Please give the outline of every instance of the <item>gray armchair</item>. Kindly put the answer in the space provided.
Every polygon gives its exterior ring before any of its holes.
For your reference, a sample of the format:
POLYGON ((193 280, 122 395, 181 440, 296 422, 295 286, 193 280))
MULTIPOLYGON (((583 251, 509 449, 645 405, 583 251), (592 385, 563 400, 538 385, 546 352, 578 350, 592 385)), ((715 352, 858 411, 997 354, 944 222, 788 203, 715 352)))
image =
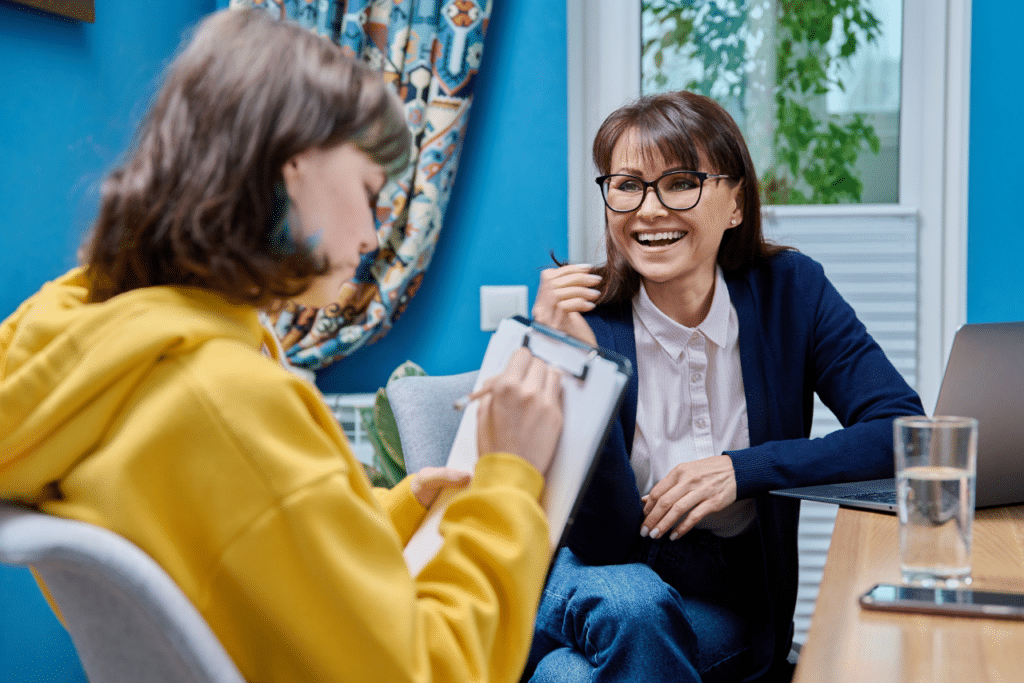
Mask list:
POLYGON ((64 619, 90 683, 244 683, 244 679, 201 615, 162 568, 132 543, 110 531, 93 525, 52 516, 0 501, 0 564, 34 568, 45 582, 64 619))
POLYGON ((455 400, 471 392, 479 371, 443 376, 412 376, 396 379, 387 385, 386 392, 397 424, 407 472, 412 474, 427 466, 441 466, 446 463, 463 413, 452 408, 455 400))

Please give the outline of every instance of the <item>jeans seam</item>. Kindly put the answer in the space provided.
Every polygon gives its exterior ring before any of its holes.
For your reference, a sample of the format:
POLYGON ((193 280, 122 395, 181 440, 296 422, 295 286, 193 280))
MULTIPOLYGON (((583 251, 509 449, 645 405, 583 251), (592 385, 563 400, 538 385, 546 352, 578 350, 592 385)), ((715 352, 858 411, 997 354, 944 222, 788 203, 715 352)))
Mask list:
POLYGON ((720 667, 727 663, 731 660, 749 651, 749 648, 744 648, 723 658, 707 667, 699 670, 699 673, 702 677, 706 674, 712 671, 718 667, 720 667))
POLYGON ((543 590, 544 596, 549 596, 560 601, 565 602, 569 600, 569 596, 563 595, 560 594, 548 589, 543 590))

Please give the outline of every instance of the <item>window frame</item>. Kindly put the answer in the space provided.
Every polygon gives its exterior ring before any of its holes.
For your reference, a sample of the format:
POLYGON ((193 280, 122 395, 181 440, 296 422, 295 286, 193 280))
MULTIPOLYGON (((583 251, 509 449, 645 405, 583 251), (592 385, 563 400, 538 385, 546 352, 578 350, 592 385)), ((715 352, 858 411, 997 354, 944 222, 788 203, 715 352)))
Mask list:
MULTIPOLYGON (((915 210, 920 218, 917 388, 928 411, 934 404, 955 330, 966 321, 967 194, 970 50, 970 0, 904 0, 899 159, 899 211, 915 210)), ((590 157, 590 144, 602 120, 616 108, 640 94, 640 0, 567 0, 568 210, 569 256, 573 262, 593 262, 603 256, 603 204, 595 200, 594 171, 590 157)), ((765 214, 782 219, 790 212, 816 211, 824 215, 879 210, 890 205, 840 205, 811 207, 765 206, 765 214)))

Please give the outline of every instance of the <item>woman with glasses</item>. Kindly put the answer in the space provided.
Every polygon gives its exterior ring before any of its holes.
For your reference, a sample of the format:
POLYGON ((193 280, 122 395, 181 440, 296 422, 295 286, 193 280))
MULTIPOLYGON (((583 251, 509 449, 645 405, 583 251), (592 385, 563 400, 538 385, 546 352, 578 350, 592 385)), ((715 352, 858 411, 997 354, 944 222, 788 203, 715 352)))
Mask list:
POLYGON ((541 605, 525 681, 786 681, 797 587, 798 502, 768 495, 775 488, 892 476, 892 421, 896 416, 924 413, 920 402, 813 260, 763 238, 757 178, 745 142, 730 115, 711 99, 684 91, 643 97, 611 114, 595 136, 593 154, 605 207, 607 263, 603 266, 567 265, 544 272, 533 312, 536 318, 591 343, 614 349, 634 362, 635 374, 567 543, 558 556, 541 605), (822 439, 809 440, 814 392, 835 413, 844 428, 822 439))

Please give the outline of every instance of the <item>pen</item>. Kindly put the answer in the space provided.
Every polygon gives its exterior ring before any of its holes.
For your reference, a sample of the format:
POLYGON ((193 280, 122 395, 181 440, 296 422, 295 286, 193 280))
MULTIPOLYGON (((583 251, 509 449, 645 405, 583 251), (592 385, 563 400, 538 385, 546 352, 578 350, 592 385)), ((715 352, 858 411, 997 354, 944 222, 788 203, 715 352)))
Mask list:
POLYGON ((490 391, 490 386, 485 386, 478 390, 465 395, 457 399, 453 404, 453 408, 458 411, 464 410, 468 405, 472 401, 480 398, 490 391))

